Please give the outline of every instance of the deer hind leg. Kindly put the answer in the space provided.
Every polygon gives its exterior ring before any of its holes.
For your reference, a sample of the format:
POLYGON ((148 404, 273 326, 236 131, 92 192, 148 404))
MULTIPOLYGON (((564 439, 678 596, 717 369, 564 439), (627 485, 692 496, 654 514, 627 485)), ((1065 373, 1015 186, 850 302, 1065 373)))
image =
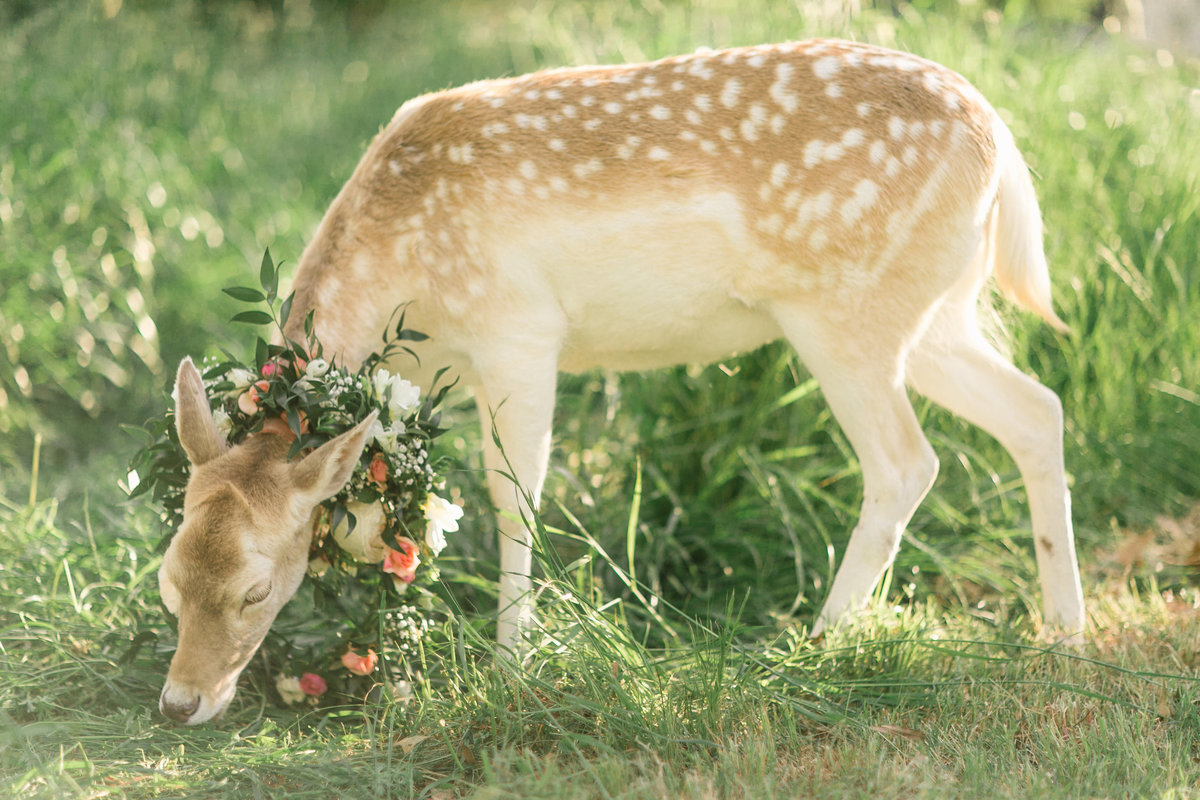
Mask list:
POLYGON ((484 462, 490 494, 498 513, 500 564, 497 643, 514 655, 520 655, 522 633, 530 627, 534 612, 531 585, 532 537, 528 525, 537 506, 546 472, 550 446, 557 370, 556 354, 497 353, 495 357, 475 366, 480 381, 476 389, 476 401, 483 429, 484 462))
POLYGON ((1082 633, 1085 625, 1084 603, 1076 558, 1063 456, 1063 415, 1060 401, 1053 392, 1015 367, 989 344, 977 328, 973 292, 965 301, 946 303, 908 359, 907 376, 915 390, 994 436, 1011 453, 1026 485, 1035 540, 1035 550, 1042 589, 1046 624, 1070 634, 1082 633))
POLYGON ((777 306, 772 310, 784 333, 821 386, 827 402, 860 460, 864 495, 861 512, 824 605, 811 632, 815 638, 847 612, 867 603, 878 581, 894 559, 904 528, 937 475, 938 460, 919 426, 903 385, 903 336, 873 335, 868 339, 854 339, 851 326, 837 328, 813 321, 817 318, 803 309, 777 306))

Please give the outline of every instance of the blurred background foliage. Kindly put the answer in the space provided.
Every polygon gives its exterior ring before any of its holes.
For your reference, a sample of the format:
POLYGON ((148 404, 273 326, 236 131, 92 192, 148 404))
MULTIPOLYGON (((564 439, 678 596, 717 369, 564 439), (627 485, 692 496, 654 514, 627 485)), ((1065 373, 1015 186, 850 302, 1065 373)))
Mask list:
MULTIPOLYGON (((7 76, 0 111, 0 496, 25 497, 40 436, 40 490, 63 498, 89 494, 111 503, 136 440, 119 431, 161 409, 178 359, 223 347, 244 354, 252 337, 227 322, 236 305, 218 291, 251 275, 265 248, 291 264, 371 137, 407 97, 481 78, 517 74, 547 66, 648 59, 695 49, 840 34, 912 50, 963 71, 1002 110, 1038 176, 1058 300, 1074 332, 1061 339, 1033 320, 1007 313, 1016 360, 1063 395, 1069 419, 1068 448, 1082 541, 1096 546, 1116 527, 1143 524, 1200 496, 1200 280, 1197 276, 1200 106, 1196 64, 1183 55, 1121 38, 1120 4, 1083 0, 916 1, 792 0, 746 11, 740 0, 484 2, 480 0, 246 0, 25 2, 0 5, 0 74, 7 76)), ((676 597, 719 598, 754 568, 772 609, 789 608, 798 584, 817 597, 857 511, 859 484, 854 458, 801 367, 784 347, 772 346, 726 364, 625 376, 595 374, 565 379, 548 515, 555 524, 623 537, 637 471, 646 485, 637 530, 643 539, 642 578, 676 597)), ((937 488, 915 519, 898 568, 907 581, 935 580, 949 554, 963 580, 950 587, 969 601, 973 576, 1013 596, 1030 597, 1033 572, 1017 475, 1006 455, 983 435, 921 404, 944 468, 937 488)), ((494 573, 492 543, 463 544, 467 572, 494 573)), ((452 444, 469 467, 478 433, 466 414, 452 444)), ((485 506, 477 476, 459 482, 476 510, 485 506)))

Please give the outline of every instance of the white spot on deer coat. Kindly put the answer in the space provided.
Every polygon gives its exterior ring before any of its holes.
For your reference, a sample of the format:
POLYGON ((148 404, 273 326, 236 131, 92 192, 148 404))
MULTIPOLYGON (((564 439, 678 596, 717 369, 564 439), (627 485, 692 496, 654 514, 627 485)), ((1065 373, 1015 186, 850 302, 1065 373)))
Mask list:
POLYGON ((812 66, 813 71, 817 78, 825 81, 829 81, 841 71, 841 60, 835 56, 826 56, 816 60, 812 66))
POLYGON ((702 112, 707 113, 712 110, 712 105, 711 98, 706 94, 699 94, 694 97, 693 101, 695 106, 702 112))
POLYGON ((593 158, 586 162, 578 163, 573 166, 572 170, 577 178, 584 179, 602 170, 603 164, 599 159, 593 158))
POLYGON ((671 114, 670 110, 666 107, 662 105, 654 105, 649 112, 651 117, 658 120, 666 120, 670 118, 671 114))
POLYGON ((670 154, 665 148, 655 146, 648 152, 647 157, 652 160, 659 161, 665 161, 670 158, 670 154))
POLYGON ((621 112, 622 108, 621 104, 614 102, 606 102, 603 107, 604 111, 610 114, 617 114, 621 112))
POLYGON ((726 81, 720 97, 721 103, 727 108, 732 108, 737 104, 741 90, 741 83, 735 78, 731 78, 726 81))
POLYGON ((859 221, 862 217, 876 202, 878 195, 878 185, 870 179, 862 179, 855 187, 852 195, 840 208, 841 219, 846 226, 852 225, 859 221))
POLYGON ((775 73, 776 79, 769 88, 768 95, 789 114, 794 112, 798 106, 798 97, 788 88, 794 69, 790 63, 780 62, 776 67, 775 73))
POLYGON ((886 145, 883 140, 875 140, 869 149, 869 157, 872 164, 879 164, 883 162, 887 155, 887 150, 886 145))
POLYGON ((786 162, 781 161, 775 163, 772 168, 770 181, 773 186, 778 188, 783 186, 790 174, 790 168, 786 162))

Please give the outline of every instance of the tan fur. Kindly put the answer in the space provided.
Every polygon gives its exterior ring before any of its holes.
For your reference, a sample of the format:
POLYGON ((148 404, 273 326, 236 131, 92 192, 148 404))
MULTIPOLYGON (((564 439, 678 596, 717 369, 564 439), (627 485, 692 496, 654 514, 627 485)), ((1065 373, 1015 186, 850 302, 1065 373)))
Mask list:
POLYGON ((296 592, 307 565, 316 504, 340 490, 358 461, 373 415, 345 434, 291 463, 287 459, 291 441, 276 434, 255 434, 231 449, 216 430, 198 371, 187 358, 179 368, 176 384, 176 414, 179 436, 192 464, 192 473, 186 489, 183 522, 165 554, 158 578, 164 603, 178 619, 179 641, 160 700, 160 708, 172 718, 192 724, 220 715, 234 695, 237 678, 265 636, 280 608, 296 592), (250 603, 249 596, 263 598, 250 603))
MULTIPOLYGON (((906 383, 995 435, 1013 454, 1027 484, 1048 622, 1076 634, 1085 622, 1062 455, 1062 411, 1057 396, 1018 371, 983 339, 976 315, 977 297, 994 269, 1015 299, 1054 323, 1037 201, 1022 157, 997 113, 963 78, 948 69, 908 54, 848 42, 814 41, 700 53, 643 64, 551 70, 424 95, 405 103, 375 139, 328 211, 300 261, 288 334, 299 340, 305 314, 311 310, 325 356, 353 366, 377 348, 388 320, 403 305, 408 326, 432 337, 413 346, 421 360, 393 365, 421 384, 444 365, 473 387, 487 431, 483 455, 492 497, 501 514, 500 644, 516 649, 532 618, 529 517, 546 475, 557 372, 595 368, 632 369, 714 360, 784 336, 815 375, 863 466, 863 509, 813 634, 866 600, 893 558, 906 523, 932 482, 939 466, 908 402, 906 383)), ((272 500, 246 472, 230 480, 250 508, 272 500)), ((194 419, 195 453, 220 452, 204 419, 194 419)), ((163 693, 180 717, 187 692, 163 693)), ((305 504, 295 500, 289 524, 299 526, 305 504)), ((303 497, 292 472, 289 492, 303 497)))

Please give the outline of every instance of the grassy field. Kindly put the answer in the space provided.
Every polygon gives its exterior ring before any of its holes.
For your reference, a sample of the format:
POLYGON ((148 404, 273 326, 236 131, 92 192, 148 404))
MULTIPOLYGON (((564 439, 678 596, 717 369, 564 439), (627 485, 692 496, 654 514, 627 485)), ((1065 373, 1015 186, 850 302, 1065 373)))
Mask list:
POLYGON ((1200 587, 1200 270, 1200 68, 1179 56, 1123 41, 1061 3, 1056 18, 934 0, 847 16, 828 3, 755 0, 336 3, 152 3, 102 0, 0 8, 0 423, 0 797, 792 798, 797 797, 1200 797, 1200 587), (137 440, 120 431, 164 407, 168 377, 182 355, 249 350, 250 337, 227 321, 238 308, 219 289, 251 277, 265 247, 291 263, 371 137, 404 99, 426 90, 553 65, 634 60, 713 47, 834 34, 909 49, 960 70, 1002 110, 1036 174, 1060 313, 1073 329, 1061 338, 1034 320, 1005 312, 1016 360, 1063 396, 1080 555, 1091 612, 1089 643, 1066 653, 1043 643, 1025 497, 1012 462, 989 438, 924 403, 917 406, 943 467, 870 614, 815 646, 803 636, 829 583, 862 494, 857 464, 811 380, 787 350, 775 345, 718 366, 636 375, 593 374, 564 381, 539 552, 545 637, 522 668, 492 658, 495 553, 475 451, 479 430, 461 397, 443 448, 463 466, 450 480, 467 501, 469 522, 447 552, 444 595, 458 611, 428 643, 432 680, 411 699, 308 713, 279 707, 267 669, 253 664, 222 723, 188 730, 166 724, 154 707, 174 641, 154 581, 162 529, 149 509, 125 502, 118 485, 137 440), (631 592, 621 576, 631 570, 645 591, 631 592))

